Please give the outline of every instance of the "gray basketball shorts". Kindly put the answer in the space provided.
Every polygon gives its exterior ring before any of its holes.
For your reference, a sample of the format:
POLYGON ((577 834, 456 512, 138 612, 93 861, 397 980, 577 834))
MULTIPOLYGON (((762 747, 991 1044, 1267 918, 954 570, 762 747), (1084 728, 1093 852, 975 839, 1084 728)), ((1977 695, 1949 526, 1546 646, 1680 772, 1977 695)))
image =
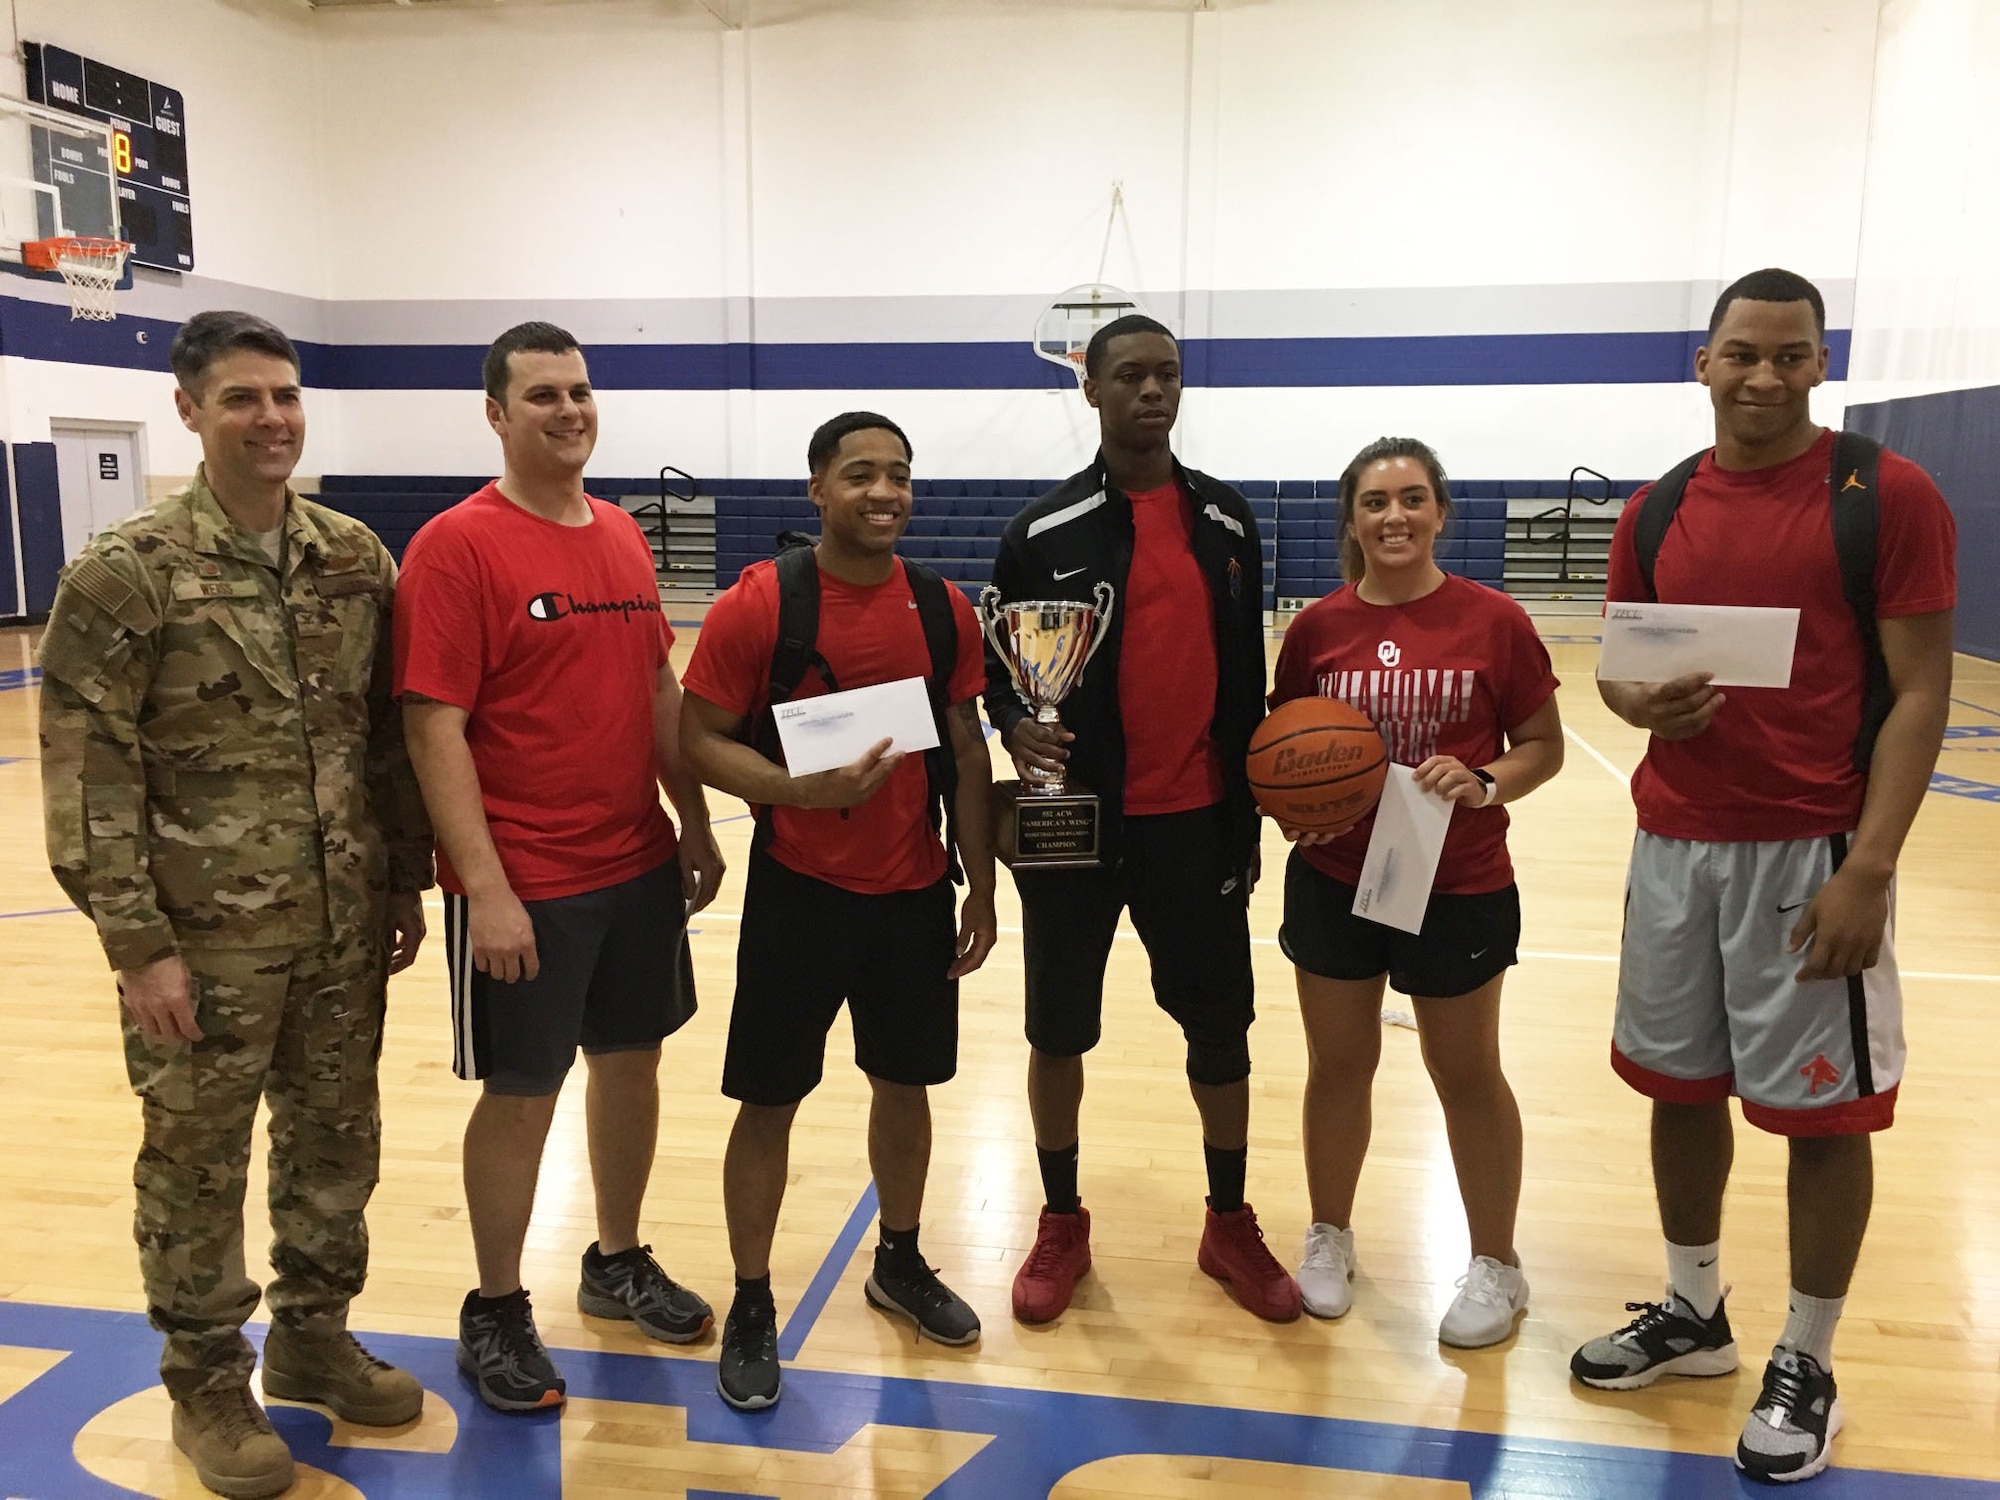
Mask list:
POLYGON ((1785 951, 1802 909, 1846 856, 1847 835, 1774 842, 1707 842, 1664 838, 1641 831, 1635 839, 1628 881, 1612 1054, 1613 1069, 1640 1093, 1665 1103, 1704 1104, 1740 1096, 1746 1121, 1787 1137, 1864 1133, 1889 1127, 1905 1060, 1900 983, 1893 943, 1894 895, 1878 963, 1858 976, 1802 982, 1795 976, 1811 950, 1785 951))

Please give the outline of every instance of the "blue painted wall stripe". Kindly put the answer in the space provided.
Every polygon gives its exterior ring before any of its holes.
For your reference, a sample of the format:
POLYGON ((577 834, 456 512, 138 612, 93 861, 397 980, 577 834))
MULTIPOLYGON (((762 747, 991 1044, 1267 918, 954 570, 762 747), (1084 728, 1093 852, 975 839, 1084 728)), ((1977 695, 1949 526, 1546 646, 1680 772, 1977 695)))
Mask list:
MULTIPOLYGON (((1222 388, 1676 383, 1690 380, 1699 333, 1668 331, 1341 338, 1189 339, 1183 344, 1189 385, 1222 388)), ((1067 386, 1071 377, 1031 353, 1023 341, 590 344, 593 382, 610 390, 1033 390, 1067 386)), ((175 323, 122 316, 113 324, 72 323, 64 306, 0 298, 0 353, 23 358, 164 371, 175 323)), ((484 346, 464 344, 299 343, 307 383, 317 389, 477 390, 484 346)), ((1849 331, 1830 329, 1830 378, 1846 378, 1849 331)))

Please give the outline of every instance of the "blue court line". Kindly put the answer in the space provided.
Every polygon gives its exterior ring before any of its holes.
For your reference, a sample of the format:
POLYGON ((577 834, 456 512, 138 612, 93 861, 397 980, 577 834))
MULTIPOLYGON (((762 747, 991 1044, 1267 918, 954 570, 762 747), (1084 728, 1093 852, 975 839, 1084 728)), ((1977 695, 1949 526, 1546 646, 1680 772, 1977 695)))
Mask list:
POLYGON ((2000 785, 1993 784, 1934 772, 1929 787, 1929 791, 1975 800, 2000 803, 2000 785))
POLYGON ((780 1335, 778 1349, 781 1360, 791 1361, 796 1359, 846 1266, 853 1256, 878 1208, 877 1186, 871 1179, 780 1335))
POLYGON ((1950 701, 1956 705, 1995 717, 2000 719, 2000 711, 1990 707, 1954 697, 1950 701))
POLYGON ((33 761, 37 757, 13 756, 0 756, 0 766, 33 761))
MULTIPOLYGON (((1753 1500, 1773 1493, 1743 1479, 1724 1456, 1279 1413, 1239 1407, 1069 1393, 1041 1388, 788 1369, 784 1399, 768 1412, 731 1412, 714 1393, 714 1360, 564 1348, 556 1352, 572 1396, 682 1410, 690 1443, 727 1445, 725 1473, 739 1472, 742 1449, 831 1455, 871 1424, 983 1436, 988 1440, 931 1490, 932 1500, 1035 1500, 1084 1465, 1124 1455, 1165 1454, 1256 1460, 1311 1471, 1343 1470, 1457 1481, 1478 1500, 1753 1500)), ((457 1437, 446 1453, 334 1445, 329 1417, 314 1408, 278 1405, 269 1414, 299 1462, 337 1476, 373 1500, 562 1495, 562 1426, 559 1414, 500 1415, 487 1409, 455 1367, 453 1339, 368 1333, 370 1350, 407 1369, 453 1410, 457 1437)), ((160 1340, 140 1315, 0 1301, 0 1344, 70 1353, 0 1406, 0 1494, 84 1500, 118 1500, 132 1493, 92 1477, 74 1460, 75 1436, 92 1418, 120 1400, 156 1385, 160 1340)), ((1843 1467, 1837 1445, 1834 1465, 1810 1484, 1816 1500, 2000 1500, 2000 1483, 1843 1467)), ((687 1479, 739 1495, 723 1474, 702 1474, 699 1454, 668 1455, 687 1479)), ((1625 1404, 1644 1412, 1648 1395, 1614 1398, 1582 1392, 1579 1405, 1625 1404)))
POLYGON ((58 908, 0 913, 0 920, 42 917, 56 915, 80 915, 74 907, 58 908))

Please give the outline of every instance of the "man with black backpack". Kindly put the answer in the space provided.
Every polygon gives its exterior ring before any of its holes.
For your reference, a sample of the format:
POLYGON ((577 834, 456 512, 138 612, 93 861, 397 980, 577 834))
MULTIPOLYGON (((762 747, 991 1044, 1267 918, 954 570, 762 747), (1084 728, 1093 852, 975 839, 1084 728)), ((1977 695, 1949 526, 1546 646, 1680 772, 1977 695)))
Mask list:
POLYGON ((1607 600, 1798 608, 1797 648, 1788 689, 1714 688, 1702 674, 1664 683, 1599 683, 1606 704, 1652 738, 1632 784, 1639 826, 1630 869, 1612 1058, 1617 1073, 1652 1102, 1652 1163, 1671 1279, 1663 1303, 1628 1303, 1637 1319, 1576 1351, 1573 1375, 1598 1389, 1635 1390, 1666 1374, 1717 1376, 1737 1368, 1718 1259, 1722 1204, 1733 1153, 1729 1095, 1740 1096, 1746 1121, 1789 1140, 1790 1312, 1737 1447, 1736 1465, 1762 1480, 1797 1481, 1821 1472, 1841 1421, 1830 1351, 1873 1201, 1870 1133, 1890 1126, 1905 1053, 1893 932, 1893 875, 1901 846, 1925 794, 1947 721, 1952 665, 1955 526, 1934 484, 1917 465, 1863 438, 1814 426, 1808 397, 1826 376, 1825 309, 1818 289, 1793 273, 1765 269, 1723 291, 1694 367, 1714 406, 1716 444, 1633 497, 1614 534, 1607 600))
POLYGON ((912 510, 911 448, 900 427, 876 413, 847 412, 820 426, 808 444, 809 494, 822 514, 818 545, 784 547, 772 562, 755 564, 710 608, 685 678, 681 747, 706 783, 752 803, 757 819, 738 946, 737 980, 722 1090, 741 1104, 724 1163, 725 1208, 738 1286, 720 1346, 718 1392, 737 1410, 765 1409, 780 1397, 781 1373, 768 1259, 786 1182, 790 1128, 799 1104, 822 1077, 826 1035, 843 1000, 850 1008, 857 1062, 873 1088, 868 1151, 880 1203, 880 1241, 864 1292, 876 1308, 912 1320, 920 1336, 958 1346, 979 1338, 979 1318, 921 1258, 917 1232, 932 1142, 927 1086, 948 1081, 957 1068, 957 979, 981 966, 997 937, 990 803, 991 767, 976 704, 985 683, 982 636, 969 600, 932 571, 895 555, 912 510), (772 704, 914 678, 926 681, 940 746, 918 757, 892 753, 886 738, 849 766, 794 778, 784 766, 771 714, 772 704), (952 885, 961 861, 968 892, 955 918, 952 885))

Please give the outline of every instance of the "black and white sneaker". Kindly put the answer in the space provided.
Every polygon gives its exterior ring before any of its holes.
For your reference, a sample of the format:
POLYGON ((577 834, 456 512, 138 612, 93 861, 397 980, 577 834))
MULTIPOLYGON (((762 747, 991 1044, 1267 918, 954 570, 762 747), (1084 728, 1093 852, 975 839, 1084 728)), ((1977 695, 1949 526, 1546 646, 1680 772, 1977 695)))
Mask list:
POLYGON ((566 1384, 555 1368, 536 1330, 526 1289, 489 1302, 475 1291, 468 1294, 461 1311, 456 1363, 475 1380, 482 1401, 501 1412, 526 1412, 562 1406, 566 1398, 566 1384))
POLYGON ((648 1337, 675 1345, 698 1341, 713 1325, 712 1309, 699 1295, 673 1281, 655 1261, 648 1245, 609 1256, 602 1255, 595 1242, 584 1251, 577 1301, 580 1312, 596 1317, 633 1321, 648 1337))
POLYGON ((1665 1303, 1627 1302, 1626 1310, 1640 1314, 1631 1324, 1579 1347, 1571 1361, 1572 1376, 1585 1384, 1604 1390, 1630 1390, 1645 1387, 1666 1374, 1707 1378, 1731 1373, 1738 1368, 1738 1354, 1722 1300, 1711 1317, 1705 1319, 1671 1290, 1665 1303))
POLYGON ((887 1313, 907 1317, 915 1323, 919 1336, 944 1345, 961 1346, 977 1341, 981 1332, 980 1320, 971 1307, 941 1282, 932 1268, 916 1255, 904 1260, 888 1255, 878 1246, 873 1271, 864 1284, 864 1293, 870 1304, 887 1313))
POLYGON ((1779 1345, 1765 1369, 1762 1391, 1747 1420, 1734 1457, 1737 1468, 1751 1477, 1770 1482, 1792 1482, 1811 1478, 1827 1468, 1832 1440, 1842 1426, 1842 1413, 1833 1376, 1811 1356, 1779 1345))
POLYGON ((777 1350, 776 1309, 769 1299, 754 1302, 739 1296, 723 1325, 718 1362, 717 1390, 726 1403, 740 1411, 758 1411, 776 1404, 782 1389, 782 1370, 777 1350))

